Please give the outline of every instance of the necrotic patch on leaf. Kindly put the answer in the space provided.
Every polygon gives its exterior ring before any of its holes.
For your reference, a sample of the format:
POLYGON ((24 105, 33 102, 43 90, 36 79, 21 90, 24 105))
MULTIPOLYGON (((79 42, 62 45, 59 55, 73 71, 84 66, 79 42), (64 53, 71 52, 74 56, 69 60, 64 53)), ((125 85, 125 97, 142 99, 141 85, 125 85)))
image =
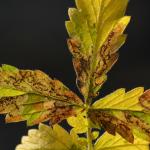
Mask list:
POLYGON ((139 99, 140 103, 142 106, 143 107, 147 110, 149 111, 150 109, 150 90, 146 90, 148 91, 145 91, 141 97, 139 99))
POLYGON ((41 71, 37 70, 34 71, 30 70, 20 70, 18 69, 14 71, 9 67, 5 67, 5 69, 2 67, 0 71, 0 86, 2 90, 5 94, 3 94, 4 96, 0 98, 0 114, 4 114, 5 113, 7 114, 6 118, 6 122, 16 122, 26 120, 28 125, 32 125, 37 124, 44 121, 50 120, 50 123, 53 124, 57 123, 68 117, 73 116, 76 114, 76 109, 82 107, 83 103, 81 99, 64 85, 59 81, 55 79, 54 80, 52 79, 47 75, 41 71), (10 96, 10 95, 14 95, 15 96, 10 96))
POLYGON ((147 137, 150 137, 150 124, 146 123, 143 119, 129 113, 125 113, 125 117, 126 117, 128 123, 130 123, 130 126, 134 127, 135 126, 139 128, 139 132, 141 130, 142 131, 149 136, 147 137))
POLYGON ((110 114, 111 113, 107 111, 91 110, 88 113, 89 117, 93 123, 97 124, 101 126, 109 133, 113 135, 116 135, 116 131, 118 133, 124 138, 131 143, 133 143, 134 139, 134 137, 132 133, 132 131, 128 124, 125 122, 110 114))
POLYGON ((118 55, 117 51, 124 43, 127 37, 123 33, 130 20, 130 16, 124 16, 125 12, 128 2, 128 0, 118 1, 109 1, 105 2, 105 1, 76 0, 77 8, 69 8, 68 12, 70 20, 66 22, 66 27, 70 37, 71 38, 67 41, 69 49, 73 56, 73 62, 77 77, 77 83, 79 90, 86 100, 88 98, 93 98, 97 96, 99 90, 107 79, 107 73, 118 60, 118 55))
POLYGON ((80 104, 82 104, 82 101, 71 91, 59 81, 57 80, 53 80, 44 73, 42 71, 36 70, 35 71, 29 70, 20 70, 17 72, 6 71, 2 70, 1 72, 0 70, 0 87, 6 87, 23 91, 38 94, 54 98, 61 100, 68 101, 71 103, 80 104))

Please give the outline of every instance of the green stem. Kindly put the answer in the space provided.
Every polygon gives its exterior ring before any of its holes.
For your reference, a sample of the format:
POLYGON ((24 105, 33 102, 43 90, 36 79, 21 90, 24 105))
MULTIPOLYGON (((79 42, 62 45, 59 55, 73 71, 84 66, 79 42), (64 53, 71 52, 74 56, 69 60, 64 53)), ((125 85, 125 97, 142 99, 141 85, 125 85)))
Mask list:
MULTIPOLYGON (((92 140, 92 128, 90 126, 90 121, 88 115, 88 114, 86 111, 86 116, 88 124, 88 130, 86 134, 87 136, 87 144, 88 142, 87 148, 88 146, 87 150, 94 150, 92 140)), ((87 112, 88 110, 90 107, 91 103, 91 99, 87 99, 86 101, 87 112)))
POLYGON ((92 128, 88 127, 87 135, 88 149, 89 150, 95 150, 93 149, 92 138, 92 134, 91 129, 92 128))

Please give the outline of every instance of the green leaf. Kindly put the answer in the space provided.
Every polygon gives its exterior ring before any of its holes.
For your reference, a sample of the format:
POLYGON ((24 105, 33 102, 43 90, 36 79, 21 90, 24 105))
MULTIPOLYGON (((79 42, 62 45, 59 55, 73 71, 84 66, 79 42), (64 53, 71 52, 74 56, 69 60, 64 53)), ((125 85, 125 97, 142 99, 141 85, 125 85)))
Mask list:
POLYGON ((150 139, 150 116, 150 112, 149 112, 147 107, 145 107, 150 105, 148 105, 149 95, 148 97, 149 93, 148 91, 144 93, 144 89, 143 87, 139 87, 132 90, 126 93, 124 89, 119 89, 94 103, 88 113, 90 118, 93 123, 97 124, 97 126, 101 126, 109 133, 115 136, 116 132, 118 133, 124 138, 128 141, 132 143, 134 140, 133 133, 137 135, 139 137, 149 141, 150 139), (140 136, 138 133, 139 131, 141 134, 140 136), (148 99, 146 103, 146 98, 148 99))
POLYGON ((118 49, 125 43, 126 37, 123 33, 130 20, 130 16, 124 16, 125 12, 128 2, 128 0, 76 0, 77 8, 70 8, 68 11, 70 19, 69 21, 66 21, 66 26, 70 39, 68 39, 68 45, 69 49, 73 56, 73 62, 74 66, 77 76, 77 84, 80 91, 86 100, 89 97, 93 97, 97 96, 99 90, 103 84, 107 79, 107 73, 112 67, 116 62, 118 58, 118 49))
POLYGON ((53 128, 50 127, 46 125, 42 124, 40 124, 39 127, 39 129, 32 129, 28 131, 28 136, 24 136, 21 141, 21 144, 16 147, 16 150, 81 150, 73 141, 71 136, 69 135, 67 131, 62 128, 61 126, 57 125, 57 124, 53 126, 53 128))
POLYGON ((1 68, 1 70, 5 71, 18 72, 19 71, 18 68, 15 67, 10 65, 4 64, 3 64, 1 68))
POLYGON ((117 134, 116 136, 111 135, 107 133, 104 133, 97 141, 95 144, 94 149, 97 150, 128 150, 126 149, 131 150, 149 150, 149 142, 148 142, 137 137, 135 137, 134 144, 132 144, 123 139, 122 138, 121 136, 117 134))
POLYGON ((3 65, 0 71, 0 114, 6 114, 6 122, 16 122, 26 120, 28 125, 32 125, 37 124, 44 121, 50 120, 50 123, 53 124, 57 123, 68 117, 75 115, 78 108, 82 108, 83 103, 81 99, 64 85, 59 81, 55 79, 52 79, 47 75, 41 71, 37 70, 34 71, 30 70, 24 70, 14 69, 14 67, 7 65, 3 65))
POLYGON ((0 87, 0 97, 9 97, 23 95, 27 93, 25 92, 21 91, 8 88, 6 88, 0 87))

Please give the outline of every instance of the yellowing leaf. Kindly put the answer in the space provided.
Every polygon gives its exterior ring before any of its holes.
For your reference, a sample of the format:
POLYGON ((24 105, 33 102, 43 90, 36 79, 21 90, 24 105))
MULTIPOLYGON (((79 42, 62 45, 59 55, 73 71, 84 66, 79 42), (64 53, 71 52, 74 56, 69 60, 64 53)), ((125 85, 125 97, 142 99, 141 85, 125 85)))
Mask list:
POLYGON ((29 130, 28 135, 29 136, 24 136, 22 139, 21 144, 16 147, 16 150, 81 150, 73 141, 71 137, 63 128, 58 125, 54 125, 54 127, 52 128, 43 124, 40 124, 39 127, 39 129, 33 129, 29 130))
POLYGON ((82 101, 62 83, 59 81, 55 79, 54 80, 52 79, 47 75, 41 71, 39 70, 31 71, 33 70, 19 70, 16 72, 9 70, 1 70, 0 73, 0 87, 5 87, 13 89, 18 90, 25 92, 38 94, 44 96, 51 97, 57 99, 59 99, 65 101, 69 101, 72 103, 77 103, 82 104, 82 101))
POLYGON ((108 112, 97 110, 89 110, 88 115, 92 122, 100 126, 101 127, 103 127, 109 134, 116 135, 116 133, 118 133, 124 138, 131 143, 135 142, 134 141, 134 137, 132 133, 132 131, 129 125, 124 121, 123 121, 112 115, 108 112))
POLYGON ((123 138, 130 142, 133 142, 133 133, 139 137, 149 141, 150 139, 150 117, 150 113, 148 108, 149 104, 148 105, 149 100, 149 96, 148 91, 144 93, 144 88, 140 87, 132 90, 126 93, 125 94, 125 89, 119 89, 103 98, 97 101, 92 105, 92 109, 90 110, 89 111, 89 116, 92 122, 101 126, 109 133, 115 135, 117 131, 123 138), (140 136, 138 133, 139 131, 141 134, 140 136))
POLYGON ((79 137, 77 133, 73 130, 70 131, 70 136, 71 136, 73 140, 76 145, 80 145, 78 146, 82 149, 80 150, 86 150, 87 148, 87 139, 84 137, 79 137))
POLYGON ((68 124, 72 127, 74 128, 72 130, 76 133, 83 133, 87 132, 88 125, 87 120, 85 116, 85 115, 84 111, 83 113, 77 113, 77 115, 76 116, 70 117, 67 119, 68 124))
POLYGON ((99 131, 93 131, 92 134, 93 139, 92 137, 93 141, 94 140, 98 138, 99 136, 99 131))
POLYGON ((68 117, 75 115, 77 109, 83 107, 80 98, 59 81, 55 79, 54 80, 44 73, 38 70, 33 71, 31 70, 24 70, 14 69, 14 67, 7 65, 3 65, 0 71, 0 114, 6 113, 6 122, 15 122, 27 120, 27 125, 32 125, 37 124, 44 121, 50 120, 50 123, 53 124, 57 123, 68 117))
POLYGON ((116 110, 114 109, 121 110, 127 110, 138 111, 142 111, 143 109, 140 104, 139 101, 140 96, 143 94, 144 90, 144 88, 143 87, 139 87, 137 88, 136 88, 126 93, 125 90, 126 89, 119 89, 103 98, 95 102, 92 107, 95 109, 109 109, 116 110))
POLYGON ((107 133, 104 133, 97 141, 95 144, 94 149, 97 150, 149 150, 149 142, 146 141, 138 138, 139 137, 135 137, 135 139, 134 144, 132 144, 123 139, 122 138, 121 136, 117 134, 116 136, 111 135, 107 133))
POLYGON ((98 91, 106 80, 107 78, 107 73, 112 67, 116 62, 118 58, 118 54, 117 52, 120 47, 125 43, 126 37, 123 33, 130 20, 130 16, 124 16, 128 1, 129 0, 76 0, 77 8, 70 8, 68 12, 69 13, 70 21, 66 21, 66 26, 70 39, 68 39, 68 45, 69 49, 73 56, 73 62, 77 77, 77 84, 80 91, 86 100, 89 97, 93 97, 97 96, 98 91))

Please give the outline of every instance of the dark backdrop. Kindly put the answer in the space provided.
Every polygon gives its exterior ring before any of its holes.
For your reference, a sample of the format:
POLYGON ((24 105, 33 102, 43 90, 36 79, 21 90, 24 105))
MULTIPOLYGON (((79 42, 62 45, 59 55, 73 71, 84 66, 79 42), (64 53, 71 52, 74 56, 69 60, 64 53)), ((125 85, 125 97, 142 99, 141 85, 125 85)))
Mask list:
MULTIPOLYGON (((25 0, 27 1, 19 0, 1 0, 0 3, 0 64, 10 64, 22 68, 35 69, 37 68, 42 70, 54 77, 58 78, 74 91, 78 92, 75 86, 75 73, 74 73, 71 61, 71 56, 66 46, 66 42, 67 34, 65 29, 64 22, 67 18, 67 8, 74 5, 73 0, 25 0)), ((129 35, 125 46, 122 47, 120 53, 120 58, 118 62, 110 73, 108 81, 104 86, 101 92, 104 95, 118 88, 123 87, 130 89, 139 86, 145 86, 146 89, 150 87, 150 53, 149 42, 150 28, 150 0, 130 0, 127 14, 132 15, 132 20, 127 30, 129 35)), ((0 150, 15 150, 15 145, 19 143, 21 136, 27 133, 27 128, 25 123, 11 124, 4 125, 4 117, 0 115, 0 150)))

